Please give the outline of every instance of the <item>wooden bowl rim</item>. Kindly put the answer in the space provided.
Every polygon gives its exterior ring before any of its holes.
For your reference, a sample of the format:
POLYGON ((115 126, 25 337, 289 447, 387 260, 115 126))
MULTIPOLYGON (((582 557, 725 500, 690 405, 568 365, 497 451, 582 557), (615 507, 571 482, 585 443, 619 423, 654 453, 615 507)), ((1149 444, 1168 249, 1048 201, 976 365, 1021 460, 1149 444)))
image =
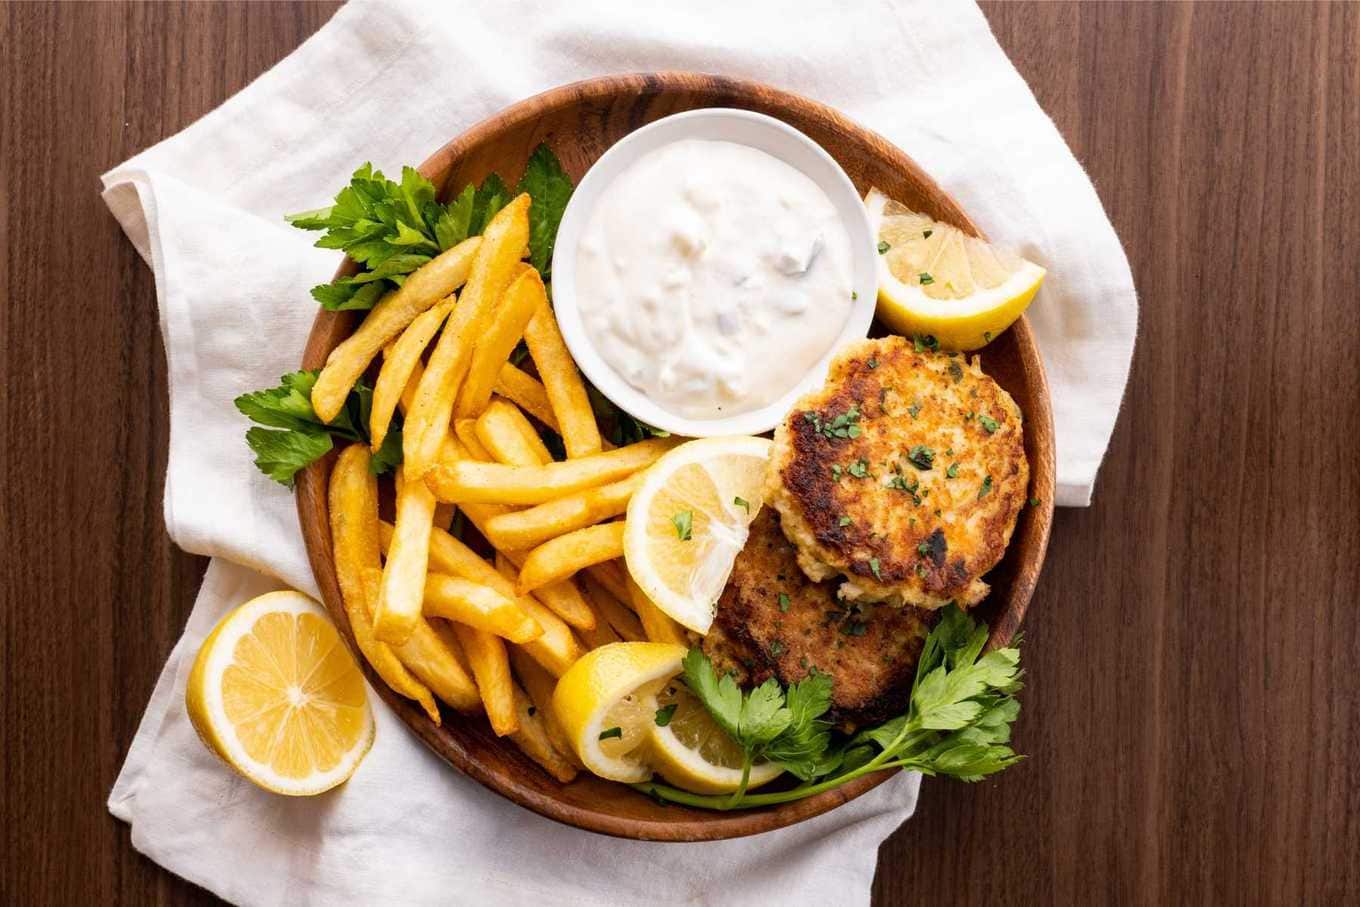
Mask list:
MULTIPOLYGON (((680 842, 715 841, 777 830, 822 814, 856 798, 889 779, 897 770, 879 772, 803 800, 762 809, 706 813, 700 818, 663 820, 624 816, 588 809, 552 796, 510 774, 499 774, 472 754, 449 728, 437 726, 413 703, 394 693, 380 680, 358 652, 338 588, 330 540, 327 489, 333 455, 306 467, 296 481, 297 510, 308 558, 326 606, 373 687, 402 720, 437 755, 485 787, 542 816, 581 829, 629 839, 680 842)), ((646 95, 677 91, 706 91, 714 95, 714 106, 737 106, 759 98, 762 110, 794 110, 875 148, 891 165, 952 204, 958 226, 976 235, 983 235, 961 207, 915 161, 889 141, 820 102, 754 81, 689 71, 658 71, 600 76, 552 88, 518 102, 466 129, 426 159, 418 168, 425 176, 447 172, 457 159, 486 140, 544 114, 587 101, 607 100, 617 95, 646 95)), ((993 623, 988 648, 1008 644, 1023 620, 1050 537, 1054 492, 1051 402, 1044 367, 1028 320, 1024 315, 1009 329, 1032 386, 1034 403, 1025 414, 1026 425, 1045 425, 1047 469, 1031 469, 1031 488, 1039 496, 1039 506, 1027 508, 1023 518, 1038 521, 1034 575, 993 623)), ((319 368, 338 341, 337 326, 353 314, 318 310, 304 353, 302 368, 319 368)), ((357 266, 346 257, 335 277, 353 274, 357 266)))

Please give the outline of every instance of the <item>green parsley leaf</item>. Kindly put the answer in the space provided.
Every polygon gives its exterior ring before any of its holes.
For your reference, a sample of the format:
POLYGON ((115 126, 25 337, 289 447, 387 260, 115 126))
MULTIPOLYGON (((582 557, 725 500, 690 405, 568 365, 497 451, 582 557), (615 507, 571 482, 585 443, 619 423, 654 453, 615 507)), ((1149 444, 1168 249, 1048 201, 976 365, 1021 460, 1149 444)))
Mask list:
POLYGON ((1031 497, 1028 502, 1031 507, 1037 507, 1040 503, 1040 499, 1037 497, 1031 497))
POLYGON ((598 740, 603 741, 607 739, 615 738, 622 739, 623 733, 620 726, 615 726, 601 732, 598 736, 598 740))
POLYGON ((985 477, 979 489, 977 496, 977 500, 981 500, 992 490, 993 484, 992 476, 988 473, 985 477))
POLYGON ((857 460, 849 466, 848 471, 850 475, 856 478, 868 478, 870 474, 867 461, 861 458, 857 460))
POLYGON ((780 592, 778 595, 778 608, 781 613, 788 613, 790 606, 790 598, 785 592, 780 592))
POLYGON ((929 238, 933 234, 933 230, 929 229, 925 229, 923 232, 923 238, 929 238))
POLYGON ((927 272, 921 272, 919 275, 919 280, 921 285, 928 285, 932 284, 936 281, 933 276, 927 272))
POLYGON ((950 464, 946 470, 946 476, 949 478, 957 477, 959 464, 956 462, 950 464))
POLYGON ((933 468, 934 456, 933 450, 929 446, 917 444, 911 447, 907 454, 907 460, 918 469, 924 471, 928 471, 933 468))
POLYGON ((959 362, 951 360, 947 368, 947 370, 954 383, 959 383, 963 377, 963 371, 959 362))
POLYGON ((655 710, 654 722, 657 727, 666 727, 670 722, 677 708, 678 703, 671 703, 655 710))
POLYGON ((880 562, 877 557, 873 557, 868 560, 868 565, 875 578, 881 581, 880 562))
POLYGON ((989 435, 995 433, 999 427, 999 423, 995 419, 984 413, 978 413, 977 418, 989 435))
POLYGON ((296 473, 331 450, 333 444, 330 434, 323 432, 314 432, 272 430, 256 426, 247 430, 246 439, 248 446, 255 455, 254 463, 266 476, 292 489, 296 473))
POLYGON ((886 253, 891 248, 890 244, 885 241, 880 241, 877 245, 877 250, 880 255, 886 253))
POLYGON ((512 197, 508 188, 497 173, 491 172, 475 190, 469 221, 469 235, 480 235, 493 217, 512 197))
POLYGON ((746 512, 749 516, 750 510, 750 505, 748 501, 739 496, 735 496, 733 500, 733 505, 743 507, 746 512))
POLYGON ((875 357, 874 357, 867 360, 866 364, 869 369, 874 369, 878 368, 879 364, 879 360, 875 357))
POLYGON ((939 346, 937 338, 933 335, 913 335, 914 352, 937 351, 939 346))
POLYGON ((681 541, 688 541, 692 539, 692 530, 693 512, 689 510, 685 510, 677 513, 672 516, 671 520, 676 530, 677 536, 681 541))
POLYGON ((531 196, 530 218, 529 261, 542 275, 545 281, 550 278, 551 258, 560 221, 573 191, 573 185, 557 158, 546 144, 540 144, 530 156, 516 193, 527 193, 531 196))
POLYGON ((735 741, 740 741, 739 729, 743 698, 743 694, 731 675, 725 674, 719 679, 707 656, 699 648, 692 648, 682 661, 684 680, 689 689, 705 706, 716 723, 735 741))
POLYGON ((852 524, 853 520, 852 518, 846 515, 842 515, 838 521, 838 526, 843 527, 848 526, 852 524))

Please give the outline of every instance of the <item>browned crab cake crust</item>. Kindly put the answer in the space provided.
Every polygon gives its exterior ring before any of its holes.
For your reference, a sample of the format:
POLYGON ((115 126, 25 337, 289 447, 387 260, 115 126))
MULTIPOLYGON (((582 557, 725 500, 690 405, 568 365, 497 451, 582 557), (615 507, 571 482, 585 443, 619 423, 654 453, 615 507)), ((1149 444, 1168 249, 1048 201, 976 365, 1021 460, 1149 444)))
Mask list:
POLYGON ((753 522, 747 543, 739 555, 718 605, 714 623, 701 645, 720 673, 733 673, 742 685, 758 684, 772 675, 785 685, 801 680, 814 670, 832 677, 832 719, 843 726, 873 724, 904 711, 926 635, 935 615, 926 611, 869 604, 854 606, 837 600, 835 582, 812 583, 797 566, 796 553, 780 529, 778 515, 767 506, 753 522))
POLYGON ((815 581, 843 573, 842 597, 937 609, 955 600, 963 608, 983 600, 989 588, 980 578, 1001 560, 1028 492, 1028 474, 1019 409, 1010 395, 980 370, 979 359, 918 349, 911 339, 889 337, 859 342, 846 348, 832 363, 825 388, 803 397, 776 431, 767 479, 766 500, 780 511, 784 533, 798 550, 798 564, 815 581))

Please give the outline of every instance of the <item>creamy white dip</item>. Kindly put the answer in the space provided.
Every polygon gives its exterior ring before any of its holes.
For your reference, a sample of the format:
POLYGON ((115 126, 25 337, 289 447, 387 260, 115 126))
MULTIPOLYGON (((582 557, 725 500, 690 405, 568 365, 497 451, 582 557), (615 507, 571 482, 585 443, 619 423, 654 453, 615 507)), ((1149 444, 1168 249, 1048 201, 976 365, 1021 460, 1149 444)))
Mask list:
POLYGON ((718 418, 753 411, 777 400, 795 386, 831 347, 843 330, 852 308, 852 255, 850 238, 829 198, 809 177, 777 158, 752 147, 724 141, 682 140, 652 151, 635 162, 602 191, 578 246, 575 293, 585 331, 599 354, 619 375, 667 411, 692 419, 718 418))

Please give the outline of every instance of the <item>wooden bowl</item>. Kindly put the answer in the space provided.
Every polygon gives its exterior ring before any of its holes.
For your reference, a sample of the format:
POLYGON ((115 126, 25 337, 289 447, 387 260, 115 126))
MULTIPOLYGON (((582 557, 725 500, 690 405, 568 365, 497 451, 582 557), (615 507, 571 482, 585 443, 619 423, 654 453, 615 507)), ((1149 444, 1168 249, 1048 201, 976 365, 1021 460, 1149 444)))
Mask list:
MULTIPOLYGON (((513 186, 533 148, 547 141, 575 181, 614 142, 645 123, 678 111, 713 106, 746 108, 774 116, 805 132, 833 155, 862 192, 874 185, 910 207, 978 235, 979 231, 957 203, 902 151, 823 104, 760 84, 698 73, 664 72, 603 77, 556 88, 517 104, 467 130, 428 158, 419 170, 439 188, 443 200, 495 170, 513 186)), ((567 786, 556 782, 510 743, 494 736, 484 719, 467 718, 448 710, 445 725, 436 727, 415 704, 391 692, 360 658, 371 685, 403 721, 442 758, 490 789, 542 815, 587 830, 641 840, 692 841, 723 839, 774 830, 823 813, 881 784, 892 772, 880 772, 804 800, 756 810, 715 812, 659 804, 629 788, 585 774, 567 786)), ((1040 503, 1024 509, 1004 561, 987 576, 993 591, 978 613, 991 624, 993 646, 1008 643, 1022 620, 1044 558, 1051 522, 1054 491, 1053 429, 1046 377, 1031 329, 1024 317, 982 352, 985 370, 1014 396, 1025 416, 1025 445, 1031 472, 1031 493, 1040 503)), ((299 517, 309 559, 327 608, 358 658, 337 582, 328 526, 327 487, 333 456, 303 470, 296 485, 299 517)), ((356 313, 319 311, 303 356, 302 368, 317 368, 358 323, 356 313)), ((340 274, 352 274, 355 266, 347 260, 340 274)))

